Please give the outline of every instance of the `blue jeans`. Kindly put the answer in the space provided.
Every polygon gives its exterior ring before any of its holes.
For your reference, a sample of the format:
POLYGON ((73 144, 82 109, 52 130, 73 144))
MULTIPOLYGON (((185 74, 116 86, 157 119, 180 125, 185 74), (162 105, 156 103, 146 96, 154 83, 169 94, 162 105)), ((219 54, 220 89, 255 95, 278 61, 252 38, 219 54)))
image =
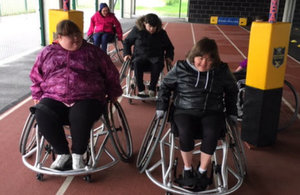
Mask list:
POLYGON ((112 41, 115 35, 110 33, 100 32, 99 33, 95 33, 93 36, 94 41, 94 45, 95 45, 99 47, 100 47, 101 44, 101 49, 106 52, 107 52, 107 47, 108 43, 112 41))

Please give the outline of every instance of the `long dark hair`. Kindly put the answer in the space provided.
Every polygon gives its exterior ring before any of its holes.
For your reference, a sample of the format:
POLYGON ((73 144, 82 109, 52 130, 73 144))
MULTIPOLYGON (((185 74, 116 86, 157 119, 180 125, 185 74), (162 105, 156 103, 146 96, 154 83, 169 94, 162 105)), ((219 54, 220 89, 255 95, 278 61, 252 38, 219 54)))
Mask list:
POLYGON ((212 65, 214 67, 219 65, 221 61, 219 56, 217 44, 216 44, 215 40, 207 38, 208 37, 204 37, 196 43, 192 48, 187 55, 187 59, 192 63, 194 63, 194 58, 198 56, 209 55, 213 62, 212 65))

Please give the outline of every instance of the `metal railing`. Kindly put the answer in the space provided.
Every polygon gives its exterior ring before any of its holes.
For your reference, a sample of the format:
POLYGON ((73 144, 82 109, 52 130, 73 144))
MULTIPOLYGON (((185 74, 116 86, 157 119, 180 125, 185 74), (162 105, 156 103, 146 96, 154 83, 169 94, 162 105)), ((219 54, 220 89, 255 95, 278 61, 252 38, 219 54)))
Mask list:
POLYGON ((37 8, 37 4, 35 0, 0 0, 0 16, 14 15, 26 13, 30 13, 35 12, 37 8))

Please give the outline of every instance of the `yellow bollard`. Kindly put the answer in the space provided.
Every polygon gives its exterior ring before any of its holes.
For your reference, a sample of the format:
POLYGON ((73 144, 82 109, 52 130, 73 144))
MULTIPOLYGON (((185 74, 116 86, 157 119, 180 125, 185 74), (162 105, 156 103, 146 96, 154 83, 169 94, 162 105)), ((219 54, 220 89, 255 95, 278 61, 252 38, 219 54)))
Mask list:
POLYGON ((67 11, 54 9, 50 9, 49 12, 49 43, 51 44, 55 38, 56 29, 56 25, 61 21, 67 19, 72 21, 78 25, 78 26, 81 30, 83 33, 83 12, 81 11, 71 10, 67 11))
POLYGON ((282 90, 286 68, 286 61, 287 57, 291 25, 290 23, 284 23, 280 22, 276 23, 258 22, 253 22, 252 25, 250 35, 246 81, 246 86, 245 99, 243 111, 242 134, 242 139, 252 145, 257 146, 265 146, 273 144, 276 140, 279 119, 282 90))

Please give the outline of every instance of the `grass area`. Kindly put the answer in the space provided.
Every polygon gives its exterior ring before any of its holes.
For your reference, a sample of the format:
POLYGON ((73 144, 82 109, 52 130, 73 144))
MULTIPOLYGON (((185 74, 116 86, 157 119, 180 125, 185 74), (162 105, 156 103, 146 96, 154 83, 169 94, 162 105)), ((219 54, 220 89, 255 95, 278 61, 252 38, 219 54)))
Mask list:
MULTIPOLYGON (((167 5, 163 7, 152 7, 154 8, 144 7, 140 6, 136 7, 137 12, 141 11, 150 12, 154 12, 160 15, 161 16, 166 16, 179 17, 179 3, 175 3, 177 4, 169 5, 169 6, 167 5)), ((187 15, 187 0, 186 2, 182 2, 181 7, 180 17, 186 17, 187 15)))
MULTIPOLYGON (((151 5, 151 7, 139 6, 136 7, 136 12, 149 13, 153 12, 157 14, 161 17, 162 16, 175 17, 179 17, 179 5, 180 7, 179 1, 181 0, 174 0, 172 1, 168 0, 164 0, 165 2, 171 2, 173 3, 168 3, 164 6, 159 6, 151 5)), ((15 1, 21 1, 19 0, 11 0, 6 2, 5 6, 0 7, 0 16, 9 15, 14 15, 26 13, 31 13, 36 11, 33 7, 34 7, 32 3, 35 0, 27 0, 28 2, 28 6, 29 8, 27 12, 24 9, 24 5, 16 4, 21 7, 18 9, 15 9, 18 7, 14 4, 11 3, 15 1)), ((94 8, 95 4, 94 3, 86 2, 83 0, 81 0, 81 2, 77 4, 76 9, 94 8)), ((188 0, 182 0, 180 13, 180 17, 185 17, 187 16, 187 12, 188 0)), ((115 10, 120 10, 120 0, 118 0, 116 5, 115 10)))
MULTIPOLYGON (((154 4, 152 7, 138 6, 136 8, 136 12, 150 13, 152 12, 156 13, 160 16, 179 17, 179 7, 180 5, 179 0, 175 1, 177 2, 170 4, 172 5, 158 6, 156 8, 154 4)), ((187 15, 188 0, 182 0, 180 13, 180 17, 186 17, 187 15)), ((120 0, 116 3, 115 10, 120 10, 120 0)))

